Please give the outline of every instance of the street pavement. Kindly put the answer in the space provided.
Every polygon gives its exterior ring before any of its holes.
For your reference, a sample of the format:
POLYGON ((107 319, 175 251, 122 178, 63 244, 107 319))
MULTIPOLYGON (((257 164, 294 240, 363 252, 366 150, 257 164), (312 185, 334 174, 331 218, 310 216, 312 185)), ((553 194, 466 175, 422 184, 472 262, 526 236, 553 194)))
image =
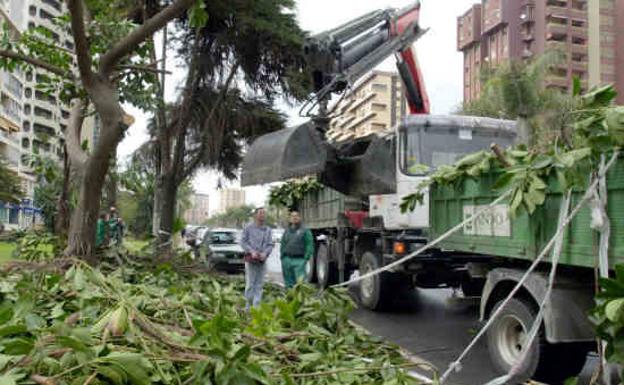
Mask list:
MULTIPOLYGON (((355 310, 352 315, 352 320, 372 333, 400 346, 419 359, 428 361, 442 371, 456 358, 470 341, 478 322, 478 306, 463 299, 452 299, 452 290, 440 289, 415 290, 410 297, 397 301, 392 308, 384 312, 373 312, 361 307, 355 310)), ((495 376, 487 355, 487 350, 484 343, 479 343, 467 360, 462 371, 450 378, 452 385, 471 385, 484 383, 495 376)), ((279 255, 279 244, 277 244, 267 262, 267 278, 272 282, 282 283, 281 266, 279 255)), ((357 297, 355 286, 350 291, 357 297)))
MULTIPOLYGON (((416 289, 408 296, 395 302, 391 308, 383 312, 373 312, 359 306, 351 315, 352 320, 374 334, 400 346, 418 359, 431 363, 442 373, 461 353, 472 339, 479 327, 479 309, 477 300, 465 298, 449 289, 416 289)), ((452 375, 448 381, 453 385, 473 385, 484 384, 497 376, 490 362, 485 339, 478 342, 462 364, 462 370, 452 375)), ((279 244, 277 244, 267 262, 267 277, 271 282, 282 283, 281 266, 279 255, 279 244)), ((596 363, 595 356, 590 358, 579 385, 587 384, 592 369, 596 363)), ((357 300, 357 287, 349 288, 357 300)), ((426 372, 416 371, 426 376, 426 372)))

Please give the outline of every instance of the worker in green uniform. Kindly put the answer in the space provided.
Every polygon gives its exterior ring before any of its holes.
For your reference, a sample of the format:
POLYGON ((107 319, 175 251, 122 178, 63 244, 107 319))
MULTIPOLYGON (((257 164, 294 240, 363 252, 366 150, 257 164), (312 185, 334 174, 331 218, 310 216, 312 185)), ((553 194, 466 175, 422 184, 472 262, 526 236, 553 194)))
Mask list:
POLYGON ((290 214, 290 225, 282 237, 281 244, 281 260, 284 282, 287 288, 291 288, 300 280, 304 279, 306 275, 306 264, 313 255, 314 251, 314 242, 312 232, 304 226, 301 221, 301 217, 298 211, 292 211, 290 214))
POLYGON ((105 214, 101 214, 97 222, 96 229, 96 247, 102 247, 105 243, 107 236, 108 225, 105 214))

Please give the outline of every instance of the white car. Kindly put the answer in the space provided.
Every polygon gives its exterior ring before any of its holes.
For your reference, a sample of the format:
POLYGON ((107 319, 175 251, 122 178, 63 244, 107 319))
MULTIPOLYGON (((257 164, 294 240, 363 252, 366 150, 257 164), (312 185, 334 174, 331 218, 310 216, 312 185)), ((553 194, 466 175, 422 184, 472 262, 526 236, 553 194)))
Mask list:
POLYGON ((238 272, 244 270, 244 251, 240 243, 240 231, 228 228, 216 228, 212 229, 207 229, 202 235, 202 241, 199 247, 200 255, 215 268, 229 272, 238 272))
POLYGON ((283 228, 274 228, 276 229, 272 229, 272 240, 274 243, 278 243, 282 241, 281 240, 285 231, 283 228))

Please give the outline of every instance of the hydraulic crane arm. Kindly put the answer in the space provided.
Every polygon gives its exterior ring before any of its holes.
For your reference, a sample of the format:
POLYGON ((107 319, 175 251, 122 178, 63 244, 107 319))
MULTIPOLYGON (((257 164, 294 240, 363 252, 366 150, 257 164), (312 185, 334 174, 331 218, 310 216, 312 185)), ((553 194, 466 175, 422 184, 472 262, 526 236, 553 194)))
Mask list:
POLYGON ((394 55, 405 88, 411 114, 429 114, 429 102, 412 45, 425 31, 419 26, 420 1, 402 9, 389 9, 374 11, 335 28, 310 37, 305 44, 305 55, 314 83, 314 95, 301 109, 309 117, 318 105, 318 113, 312 121, 297 127, 289 128, 259 137, 248 150, 244 160, 241 182, 243 186, 273 182, 306 175, 319 175, 322 181, 340 191, 348 191, 341 174, 357 174, 360 180, 377 181, 378 191, 392 191, 394 180, 392 149, 385 140, 378 143, 365 142, 354 146, 336 146, 327 142, 324 136, 327 126, 326 105, 333 94, 344 91, 387 58, 394 55), (369 159, 369 165, 362 166, 363 159, 369 159))
POLYGON ((314 104, 309 103, 301 109, 308 110, 308 115, 316 104, 325 101, 334 93, 342 91, 350 84, 354 83, 394 53, 397 60, 397 65, 406 90, 406 94, 411 114, 429 113, 429 102, 423 85, 422 78, 412 47, 413 43, 426 32, 419 25, 420 4, 418 2, 402 10, 390 9, 374 11, 329 31, 310 37, 306 43, 305 52, 314 82, 314 104))

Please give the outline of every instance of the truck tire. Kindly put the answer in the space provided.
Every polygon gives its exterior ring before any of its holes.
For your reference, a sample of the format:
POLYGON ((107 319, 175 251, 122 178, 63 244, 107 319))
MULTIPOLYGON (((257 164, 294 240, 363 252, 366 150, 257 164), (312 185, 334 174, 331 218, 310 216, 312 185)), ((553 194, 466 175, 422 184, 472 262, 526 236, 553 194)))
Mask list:
POLYGON ((338 279, 338 272, 334 262, 332 262, 328 247, 326 243, 321 243, 319 246, 316 258, 316 276, 319 288, 326 288, 331 285, 337 283, 338 279))
POLYGON ((460 286, 465 297, 481 297, 482 293, 485 283, 485 279, 472 279, 469 277, 467 277, 461 281, 460 286))
MULTIPOLYGON (((361 303, 367 308, 371 310, 381 310, 389 306, 388 297, 391 290, 389 283, 389 273, 382 273, 360 281, 359 286, 359 295, 361 303)), ((359 274, 363 275, 369 272, 376 270, 381 267, 380 262, 376 255, 371 252, 366 252, 361 256, 359 274)))
MULTIPOLYGON (((589 347, 585 344, 578 343, 558 344, 549 344, 545 339, 543 326, 532 345, 519 375, 514 379, 514 383, 521 383, 527 380, 532 379, 548 383, 558 383, 577 375, 582 370, 589 347)), ((496 370, 502 374, 507 373, 519 358, 522 347, 522 340, 529 332, 537 313, 534 304, 527 299, 512 298, 488 330, 487 335, 488 349, 491 360, 496 370)), ((492 313, 502 304, 503 299, 494 306, 492 313)))
POLYGON ((308 283, 316 283, 317 279, 316 278, 316 262, 315 264, 316 257, 314 254, 308 261, 306 265, 306 272, 305 281, 308 283))

